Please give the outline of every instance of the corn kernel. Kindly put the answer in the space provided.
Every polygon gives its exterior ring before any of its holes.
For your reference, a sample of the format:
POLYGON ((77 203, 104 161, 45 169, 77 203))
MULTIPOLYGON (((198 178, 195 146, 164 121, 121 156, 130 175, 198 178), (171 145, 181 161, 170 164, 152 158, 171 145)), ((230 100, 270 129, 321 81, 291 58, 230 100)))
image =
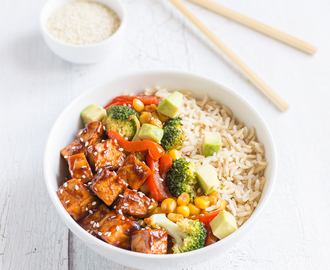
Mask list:
POLYGON ((173 222, 175 222, 175 223, 183 220, 184 219, 183 215, 176 213, 169 213, 167 216, 167 218, 173 222))
POLYGON ((151 105, 146 105, 144 109, 145 109, 145 111, 149 112, 153 112, 156 111, 157 107, 157 106, 153 104, 151 105))
POLYGON ((210 205, 216 205, 218 200, 217 199, 217 198, 213 196, 209 196, 208 199, 209 197, 210 205))
POLYGON ((152 215, 155 214, 163 213, 161 207, 156 207, 152 213, 151 212, 152 215))
POLYGON ((149 189, 146 182, 144 182, 144 184, 140 187, 140 191, 144 193, 145 194, 149 193, 149 189))
POLYGON ((158 117, 163 123, 167 121, 168 119, 169 121, 169 117, 157 111, 158 117))
POLYGON ((208 196, 212 196, 217 198, 217 193, 218 195, 217 191, 213 191, 213 192, 208 195, 208 196))
POLYGON ((150 112, 147 112, 143 111, 140 116, 139 119, 139 120, 141 124, 147 123, 151 120, 151 116, 152 117, 150 112))
POLYGON ((151 201, 150 205, 147 211, 148 214, 154 213, 152 212, 157 208, 158 204, 159 203, 155 201, 151 201))
POLYGON ((186 206, 188 207, 190 211, 190 215, 196 215, 200 214, 201 209, 199 208, 195 205, 191 203, 190 203, 186 206))
POLYGON ((201 196, 196 198, 195 197, 194 204, 201 209, 205 209, 210 206, 210 201, 208 197, 209 196, 201 196))
POLYGON ((160 120, 158 115, 157 111, 155 111, 151 113, 153 118, 160 120))
POLYGON ((144 105, 142 101, 138 99, 134 99, 133 102, 133 108, 138 112, 142 112, 144 109, 144 105))
POLYGON ((180 158, 179 152, 175 149, 172 150, 168 152, 170 153, 168 153, 171 157, 173 161, 174 161, 179 158, 180 158))
POLYGON ((224 209, 225 211, 227 204, 228 206, 228 202, 224 200, 221 200, 220 206, 219 207, 220 209, 224 209))
POLYGON ((159 119, 154 118, 150 120, 149 123, 150 124, 158 127, 162 129, 163 128, 163 124, 162 123, 159 119))
POLYGON ((171 198, 166 198, 168 199, 163 200, 161 204, 161 209, 163 213, 170 213, 174 212, 175 208, 176 208, 177 204, 175 200, 171 198))
POLYGON ((184 192, 178 197, 177 202, 177 204, 180 206, 185 206, 189 203, 190 199, 189 194, 185 192, 184 192))
POLYGON ((185 216, 185 218, 189 216, 190 215, 190 211, 189 207, 185 206, 178 206, 176 209, 176 213, 183 215, 184 218, 185 216))

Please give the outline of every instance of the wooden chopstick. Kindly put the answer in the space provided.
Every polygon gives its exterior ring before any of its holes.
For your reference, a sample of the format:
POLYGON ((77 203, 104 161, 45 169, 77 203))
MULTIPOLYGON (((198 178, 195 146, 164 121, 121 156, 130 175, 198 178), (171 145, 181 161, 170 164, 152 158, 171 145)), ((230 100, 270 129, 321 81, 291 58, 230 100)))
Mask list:
POLYGON ((218 47, 235 63, 246 76, 250 79, 252 83, 268 97, 280 110, 285 111, 289 108, 289 105, 269 86, 253 71, 237 56, 223 43, 204 25, 184 6, 180 0, 170 0, 188 19, 192 22, 218 47))
POLYGON ((203 7, 230 19, 248 27, 280 41, 284 43, 302 51, 308 54, 314 54, 317 50, 317 48, 305 42, 284 33, 266 25, 249 18, 236 12, 215 3, 208 0, 187 0, 193 3, 203 7))

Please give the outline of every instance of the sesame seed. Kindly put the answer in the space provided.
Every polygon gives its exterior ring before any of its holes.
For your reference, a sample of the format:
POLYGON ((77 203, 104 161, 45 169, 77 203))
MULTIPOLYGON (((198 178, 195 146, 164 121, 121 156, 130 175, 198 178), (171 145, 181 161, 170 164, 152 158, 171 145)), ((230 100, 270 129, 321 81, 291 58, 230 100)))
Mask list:
POLYGON ((64 193, 63 192, 63 189, 60 189, 60 194, 64 193))
POLYGON ((139 192, 139 196, 142 198, 144 195, 142 192, 139 192))
POLYGON ((75 185, 75 189, 78 190, 79 190, 79 189, 78 185, 75 185))
POLYGON ((92 220, 91 222, 90 220, 90 224, 94 224, 96 222, 92 220))
POLYGON ((88 207, 86 207, 86 211, 88 211, 88 207))
POLYGON ((118 194, 120 195, 118 196, 122 198, 124 196, 122 194, 118 194))
POLYGON ((64 156, 65 159, 69 157, 68 156, 64 156))
POLYGON ((97 191, 98 191, 97 188, 94 187, 94 190, 97 191))
POLYGON ((165 181, 161 178, 158 179, 162 182, 165 181))
POLYGON ((107 127, 103 126, 103 130, 106 130, 106 128, 107 127))
POLYGON ((97 152, 94 152, 94 155, 97 155, 97 152))
POLYGON ((111 232, 108 232, 108 236, 111 236, 111 232))
POLYGON ((112 163, 110 162, 106 162, 106 165, 110 165, 112 163))
POLYGON ((83 138, 80 138, 80 141, 83 142, 84 142, 83 138))
POLYGON ((82 178, 86 178, 86 176, 84 175, 82 175, 82 178))
POLYGON ((118 206, 114 206, 114 209, 118 208, 116 207, 118 206))
POLYGON ((125 206, 129 206, 129 204, 127 203, 122 204, 125 206))
POLYGON ((95 223, 94 222, 93 227, 96 227, 97 223, 95 223))
POLYGON ((119 214, 123 214, 122 210, 120 208, 118 211, 119 214))
POLYGON ((122 148, 117 149, 120 151, 121 151, 125 150, 122 148))
POLYGON ((150 209, 154 208, 153 207, 153 205, 151 205, 147 208, 150 209))
POLYGON ((137 203, 140 205, 143 203, 140 201, 137 203))
POLYGON ((121 219, 124 220, 125 220, 125 217, 123 215, 121 219))
POLYGON ((87 147, 89 143, 87 141, 85 144, 85 147, 87 147))
POLYGON ((73 151, 76 147, 74 146, 72 147, 73 151))
POLYGON ((114 139, 114 142, 117 143, 117 141, 118 140, 114 139))
POLYGON ((70 202, 70 200, 68 200, 65 202, 66 204, 70 202))
POLYGON ((80 134, 84 131, 82 130, 81 129, 78 135, 82 135, 80 134))
POLYGON ((93 214, 93 211, 91 210, 88 211, 90 212, 88 213, 93 214))
POLYGON ((67 187, 67 183, 64 183, 64 187, 67 187))
POLYGON ((101 237, 102 233, 103 232, 98 232, 98 236, 99 234, 101 237))
POLYGON ((92 204, 93 206, 96 205, 96 201, 95 200, 92 204))
POLYGON ((80 168, 87 168, 87 166, 83 166, 80 168))
POLYGON ((102 142, 106 141, 104 140, 100 141, 102 142))
POLYGON ((96 223, 96 227, 99 227, 99 223, 96 223))
POLYGON ((119 230, 119 226, 116 226, 116 230, 118 231, 119 230))
POLYGON ((102 169, 100 169, 98 173, 101 173, 102 171, 102 169))
POLYGON ((156 169, 154 170, 158 172, 160 170, 158 168, 154 168, 156 169))

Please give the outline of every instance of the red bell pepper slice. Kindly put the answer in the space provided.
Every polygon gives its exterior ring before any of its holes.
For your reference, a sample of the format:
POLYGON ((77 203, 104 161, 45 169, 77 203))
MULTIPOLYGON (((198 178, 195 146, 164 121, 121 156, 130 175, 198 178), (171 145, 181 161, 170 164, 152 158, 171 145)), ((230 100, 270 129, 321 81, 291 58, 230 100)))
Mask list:
POLYGON ((170 167, 172 167, 172 159, 169 154, 164 154, 161 158, 159 162, 159 173, 161 178, 165 181, 166 175, 170 167))
POLYGON ((148 178, 146 182, 149 189, 152 197, 157 201, 163 201, 164 199, 172 197, 168 190, 166 186, 165 180, 160 180, 160 172, 159 174, 160 167, 159 163, 161 163, 157 160, 154 160, 148 152, 146 159, 147 164, 151 170, 151 174, 148 178))
POLYGON ((120 147, 124 149, 124 151, 133 153, 147 150, 150 155, 152 159, 157 160, 163 155, 165 151, 164 150, 160 145, 154 142, 146 140, 142 141, 136 141, 134 142, 126 140, 125 138, 118 133, 114 131, 110 130, 109 132, 108 130, 108 136, 109 138, 114 140, 116 139, 120 147))
POLYGON ((157 105, 159 102, 157 97, 155 96, 139 95, 131 96, 126 95, 122 96, 114 97, 113 102, 119 102, 128 101, 132 102, 135 99, 139 99, 144 105, 148 105, 155 104, 157 105))
POLYGON ((224 209, 219 209, 219 210, 202 215, 200 215, 190 216, 189 219, 194 219, 192 220, 198 219, 206 225, 209 225, 212 220, 224 209))
POLYGON ((205 227, 207 231, 207 236, 205 244, 205 246, 207 246, 215 243, 220 240, 214 235, 210 226, 208 225, 206 226, 205 227))
POLYGON ((133 104, 133 102, 123 102, 125 101, 119 102, 112 102, 114 101, 111 102, 104 107, 105 110, 107 110, 111 107, 116 105, 119 106, 123 106, 125 104, 126 106, 130 106, 128 105, 132 106, 133 104))

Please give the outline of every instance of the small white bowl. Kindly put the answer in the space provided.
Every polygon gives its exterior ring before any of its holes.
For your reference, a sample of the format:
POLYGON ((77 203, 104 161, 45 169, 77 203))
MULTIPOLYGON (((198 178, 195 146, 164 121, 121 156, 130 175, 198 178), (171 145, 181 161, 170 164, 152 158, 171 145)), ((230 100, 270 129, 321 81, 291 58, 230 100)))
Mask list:
POLYGON ((125 8, 120 0, 87 0, 90 1, 100 3, 112 9, 118 16, 121 22, 120 26, 114 34, 105 40, 100 42, 86 45, 77 45, 66 43, 58 39, 51 35, 46 26, 48 19, 55 10, 66 4, 77 1, 78 0, 51 0, 46 3, 41 12, 39 17, 41 31, 44 39, 49 48, 58 56, 67 61, 78 64, 87 64, 99 62, 104 59, 118 48, 122 42, 126 28, 127 16, 125 8))
POLYGON ((190 73, 175 71, 150 71, 130 74, 118 77, 91 89, 83 94, 74 101, 62 112, 51 129, 46 146, 44 156, 44 175, 47 188, 54 205, 60 216, 72 232, 96 252, 108 259, 129 267, 141 269, 172 269, 187 268, 195 264, 218 257, 222 253, 227 251, 247 234, 248 230, 255 224, 271 195, 276 176, 277 160, 275 146, 270 132, 265 122, 253 106, 233 90, 211 79, 190 73), (257 208, 247 222, 236 231, 224 239, 212 245, 190 252, 179 254, 153 255, 138 253, 114 247, 92 236, 79 226, 66 211, 56 195, 56 191, 63 183, 68 171, 66 162, 60 158, 59 151, 70 143, 75 140, 78 129, 82 127, 80 116, 80 111, 90 104, 104 106, 116 96, 121 95, 125 90, 136 94, 140 93, 146 88, 153 88, 158 86, 173 90, 189 90, 197 98, 201 99, 206 93, 212 99, 229 107, 237 118, 248 126, 255 126, 259 141, 264 144, 266 160, 270 163, 265 171, 266 183, 257 208))

